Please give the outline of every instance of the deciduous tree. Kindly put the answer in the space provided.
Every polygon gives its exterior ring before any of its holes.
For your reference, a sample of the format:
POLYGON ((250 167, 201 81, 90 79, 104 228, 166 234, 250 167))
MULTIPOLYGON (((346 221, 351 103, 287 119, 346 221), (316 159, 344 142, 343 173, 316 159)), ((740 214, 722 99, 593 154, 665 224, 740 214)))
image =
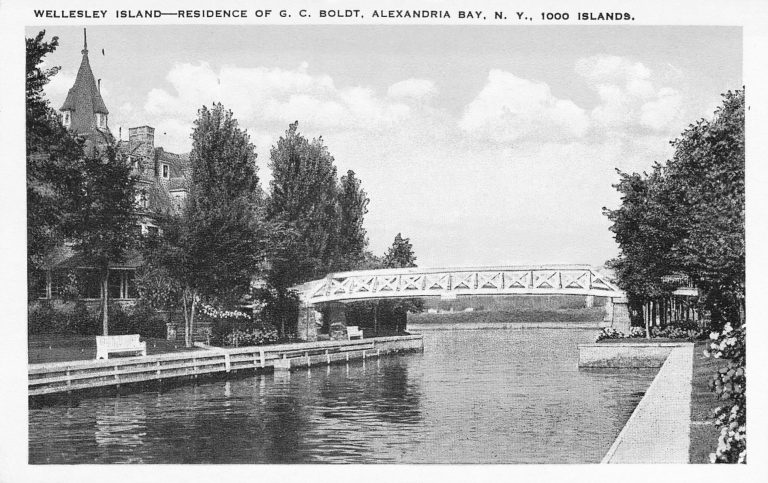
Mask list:
POLYGON ((298 122, 294 122, 271 150, 270 166, 273 178, 270 184, 270 195, 267 205, 267 217, 269 221, 283 227, 280 243, 280 250, 273 253, 269 274, 270 284, 281 292, 296 284, 322 276, 331 271, 338 252, 339 218, 336 171, 334 160, 321 138, 308 140, 298 132, 298 122))
POLYGON ((43 68, 44 57, 58 47, 58 38, 54 37, 48 42, 44 41, 45 31, 41 31, 33 38, 26 38, 26 136, 27 222, 27 253, 28 269, 32 271, 42 267, 46 255, 57 245, 61 244, 69 234, 63 222, 66 214, 74 210, 73 202, 80 192, 84 155, 81 143, 70 135, 62 124, 56 111, 51 107, 43 89, 59 71, 58 67, 43 68))
POLYGON ((257 172, 255 149, 248 134, 240 128, 232 113, 219 103, 210 108, 204 107, 199 110, 192 136, 193 148, 190 155, 191 169, 191 184, 189 197, 180 216, 171 216, 162 224, 163 236, 148 244, 147 257, 150 264, 164 269, 181 286, 181 304, 185 320, 186 346, 192 346, 197 308, 201 300, 222 304, 235 304, 249 292, 252 278, 258 275, 264 256, 264 241, 267 231, 262 221, 261 194, 257 172))

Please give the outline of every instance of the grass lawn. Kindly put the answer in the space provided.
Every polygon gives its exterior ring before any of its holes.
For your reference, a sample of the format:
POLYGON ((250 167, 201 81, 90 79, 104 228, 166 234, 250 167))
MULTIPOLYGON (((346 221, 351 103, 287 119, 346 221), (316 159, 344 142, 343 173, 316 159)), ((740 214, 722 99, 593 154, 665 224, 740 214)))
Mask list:
POLYGON ((690 463, 709 463, 709 453, 714 452, 717 446, 719 431, 713 423, 713 414, 716 407, 723 403, 716 398, 716 394, 709 389, 709 382, 720 367, 726 364, 724 360, 704 357, 703 352, 709 345, 710 341, 700 341, 695 343, 694 354, 692 389, 690 438, 691 442, 690 451, 690 463))
MULTIPOLYGON (((95 359, 96 353, 96 341, 95 336, 72 336, 50 335, 28 336, 28 363, 44 363, 95 359)), ((157 338, 141 338, 147 342, 147 355, 200 349, 185 349, 183 341, 169 341, 157 338)))
POLYGON ((432 314, 428 313, 409 314, 408 323, 422 324, 437 323, 500 323, 523 322, 601 322, 605 315, 605 310, 602 306, 592 308, 568 309, 523 309, 496 311, 446 312, 432 314))

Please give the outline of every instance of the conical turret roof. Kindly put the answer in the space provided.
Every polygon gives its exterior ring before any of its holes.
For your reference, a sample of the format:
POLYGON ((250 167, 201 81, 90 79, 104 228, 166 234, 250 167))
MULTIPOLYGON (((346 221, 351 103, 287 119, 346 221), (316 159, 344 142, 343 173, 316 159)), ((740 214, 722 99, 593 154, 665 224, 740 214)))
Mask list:
POLYGON ((89 63, 87 44, 85 39, 82 54, 82 59, 74 85, 69 91, 66 99, 59 111, 72 111, 70 129, 75 134, 86 135, 97 132, 96 113, 100 113, 105 115, 109 113, 101 95, 89 63))

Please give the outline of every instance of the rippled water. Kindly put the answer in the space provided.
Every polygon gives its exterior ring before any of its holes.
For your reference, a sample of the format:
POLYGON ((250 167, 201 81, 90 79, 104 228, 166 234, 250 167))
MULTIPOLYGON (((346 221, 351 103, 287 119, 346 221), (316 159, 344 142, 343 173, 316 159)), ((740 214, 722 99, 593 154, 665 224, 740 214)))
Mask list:
POLYGON ((594 341, 595 330, 537 329, 428 332, 424 336, 425 352, 298 371, 287 376, 268 375, 178 387, 163 393, 153 392, 82 400, 77 407, 56 406, 29 410, 30 463, 314 463, 323 462, 378 463, 402 462, 417 463, 578 463, 599 462, 653 378, 655 370, 580 371, 577 367, 577 343, 594 341))

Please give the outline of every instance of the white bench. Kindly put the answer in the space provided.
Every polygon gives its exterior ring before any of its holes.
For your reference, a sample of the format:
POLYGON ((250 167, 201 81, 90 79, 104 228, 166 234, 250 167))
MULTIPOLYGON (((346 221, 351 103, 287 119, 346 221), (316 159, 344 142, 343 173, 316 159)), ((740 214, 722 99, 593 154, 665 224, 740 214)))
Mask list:
POLYGON ((347 331, 348 339, 351 340, 355 338, 362 339, 363 337, 363 331, 361 330, 356 326, 347 326, 347 331))
POLYGON ((100 336, 96 336, 97 348, 97 352, 96 359, 108 359, 110 353, 139 353, 144 356, 147 356, 146 347, 146 342, 140 342, 140 334, 132 334, 130 335, 100 336))

